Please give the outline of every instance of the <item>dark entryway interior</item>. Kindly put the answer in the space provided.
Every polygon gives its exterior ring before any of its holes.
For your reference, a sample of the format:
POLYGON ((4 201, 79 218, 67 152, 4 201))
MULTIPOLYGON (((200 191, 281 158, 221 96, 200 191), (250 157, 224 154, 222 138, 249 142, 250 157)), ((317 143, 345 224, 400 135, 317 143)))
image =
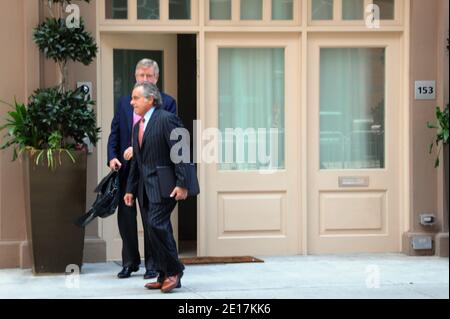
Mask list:
MULTIPOLYGON (((179 34, 177 37, 178 50, 177 54, 178 64, 177 76, 178 80, 178 97, 177 102, 178 108, 178 115, 189 132, 191 138, 190 142, 191 160, 193 159, 193 121, 197 119, 197 60, 196 55, 197 47, 196 34, 179 34)), ((197 256, 197 198, 188 197, 188 199, 178 204, 178 235, 179 253, 183 256, 197 256)))

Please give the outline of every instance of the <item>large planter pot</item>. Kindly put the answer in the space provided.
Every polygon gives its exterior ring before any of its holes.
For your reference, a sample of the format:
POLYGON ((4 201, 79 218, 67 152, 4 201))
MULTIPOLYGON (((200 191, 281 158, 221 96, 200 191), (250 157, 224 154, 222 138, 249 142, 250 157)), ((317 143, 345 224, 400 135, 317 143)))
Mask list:
MULTIPOLYGON (((66 154, 61 154, 61 165, 57 164, 56 170, 49 170, 46 160, 39 165, 35 165, 35 157, 29 153, 24 153, 24 180, 26 204, 27 235, 31 252, 32 267, 35 274, 50 273, 65 273, 68 265, 77 265, 81 271, 84 245, 84 229, 74 225, 73 221, 84 213, 86 208, 86 176, 87 156, 85 151, 76 151, 74 164, 66 154)), ((59 157, 55 156, 55 160, 59 161, 59 157)))

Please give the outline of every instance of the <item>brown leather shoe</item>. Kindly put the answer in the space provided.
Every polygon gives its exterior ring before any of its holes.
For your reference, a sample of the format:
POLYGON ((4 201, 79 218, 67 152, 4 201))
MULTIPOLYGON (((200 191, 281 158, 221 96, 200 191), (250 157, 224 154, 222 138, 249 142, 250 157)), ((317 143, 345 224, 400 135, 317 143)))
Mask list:
POLYGON ((161 289, 163 285, 163 283, 158 281, 154 282, 146 283, 145 288, 150 289, 161 289))
MULTIPOLYGON (((162 288, 164 279, 162 279, 158 278, 158 281, 154 282, 147 283, 145 286, 145 288, 150 289, 160 289, 162 288)), ((181 288, 181 276, 179 282, 178 280, 178 285, 174 288, 181 288)))
POLYGON ((180 281, 182 274, 177 274, 173 276, 169 276, 163 281, 161 289, 161 292, 166 293, 167 293, 174 289, 174 288, 178 288, 181 287, 180 281))

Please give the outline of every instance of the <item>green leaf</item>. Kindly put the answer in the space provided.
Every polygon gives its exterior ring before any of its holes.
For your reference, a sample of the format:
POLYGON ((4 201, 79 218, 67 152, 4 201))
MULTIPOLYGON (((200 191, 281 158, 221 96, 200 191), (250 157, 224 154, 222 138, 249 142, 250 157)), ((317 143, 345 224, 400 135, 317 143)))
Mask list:
POLYGON ((436 135, 433 142, 430 146, 429 151, 431 153, 434 144, 439 148, 436 160, 435 161, 435 167, 439 167, 439 157, 441 148, 441 144, 448 144, 449 134, 449 104, 443 110, 438 106, 435 108, 436 124, 432 124, 428 122, 426 123, 428 128, 436 130, 436 135))
POLYGON ((434 166, 435 168, 439 167, 440 161, 438 156, 435 161, 435 165, 434 166))
POLYGON ((44 150, 41 150, 36 158, 36 165, 39 165, 39 162, 41 158, 44 153, 44 150))
POLYGON ((54 168, 53 156, 53 152, 52 149, 47 149, 47 155, 48 167, 53 170, 54 168))
POLYGON ((75 159, 73 155, 70 150, 64 149, 64 150, 68 155, 71 159, 73 163, 75 163, 75 159))
POLYGON ((83 19, 80 19, 80 28, 68 28, 65 23, 65 19, 48 18, 48 19, 39 25, 34 31, 33 38, 35 42, 46 57, 52 59, 57 62, 64 62, 70 59, 74 61, 82 62, 84 64, 90 64, 94 59, 98 51, 98 48, 93 37, 89 32, 85 31, 84 23, 83 19))

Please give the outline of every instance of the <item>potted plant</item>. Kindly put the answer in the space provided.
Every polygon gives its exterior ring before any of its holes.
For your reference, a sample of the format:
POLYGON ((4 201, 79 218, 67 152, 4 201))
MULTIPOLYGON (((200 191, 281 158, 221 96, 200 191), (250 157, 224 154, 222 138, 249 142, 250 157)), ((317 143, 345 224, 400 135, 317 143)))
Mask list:
MULTIPOLYGON (((444 203, 444 207, 447 207, 447 211, 449 208, 448 201, 449 179, 449 151, 448 147, 449 137, 449 103, 443 110, 437 105, 435 113, 436 119, 436 123, 427 123, 428 128, 431 128, 437 130, 435 139, 431 142, 429 149, 429 153, 431 154, 435 145, 438 149, 437 154, 435 161, 435 169, 440 165, 440 154, 443 147, 444 151, 444 156, 443 154, 444 162, 444 200, 447 203, 444 203)), ((447 38, 447 54, 450 47, 449 42, 449 38, 447 38)))
POLYGON ((442 148, 444 148, 444 158, 448 153, 449 128, 449 105, 443 110, 438 106, 436 109, 436 123, 427 123, 428 127, 437 130, 437 133, 434 141, 430 145, 429 149, 429 153, 431 154, 435 145, 438 149, 437 156, 435 160, 435 167, 437 168, 440 164, 440 160, 439 158, 442 148))
POLYGON ((436 107, 436 123, 427 123, 428 127, 437 130, 436 136, 434 141, 430 145, 429 152, 432 153, 434 145, 438 148, 437 155, 435 161, 435 167, 438 167, 440 164, 440 159, 439 159, 442 148, 444 149, 444 201, 447 201, 447 204, 443 206, 447 208, 448 211, 448 196, 447 196, 449 188, 449 151, 448 147, 449 139, 449 105, 447 104, 446 108, 442 111, 440 107, 436 107))
POLYGON ((428 127, 437 130, 435 141, 430 144, 430 155, 433 150, 433 146, 436 145, 438 148, 437 155, 434 163, 434 167, 438 167, 440 163, 439 158, 442 148, 444 149, 444 209, 446 209, 448 214, 449 205, 448 200, 448 186, 449 182, 448 169, 449 164, 448 159, 449 154, 448 153, 448 124, 449 119, 448 116, 449 114, 448 103, 446 107, 443 111, 440 107, 436 107, 436 118, 437 122, 434 124, 428 123, 428 127))
POLYGON ((96 117, 93 108, 95 102, 89 99, 83 89, 70 90, 67 86, 67 61, 72 60, 88 65, 93 61, 98 50, 94 38, 85 29, 81 18, 77 28, 68 26, 63 12, 67 5, 71 5, 72 0, 47 0, 46 4, 51 16, 34 29, 34 41, 46 58, 54 60, 59 65, 59 83, 56 87, 37 89, 29 98, 27 104, 15 102, 10 111, 5 125, 1 126, 0 130, 7 130, 6 140, 1 149, 13 147, 13 160, 20 158, 23 164, 27 226, 27 235, 30 247, 34 273, 64 273, 68 265, 77 265, 81 268, 84 244, 84 230, 75 226, 72 222, 84 213, 86 206, 86 176, 87 154, 85 143, 89 140, 94 146, 97 142, 100 129, 96 127, 96 117))

